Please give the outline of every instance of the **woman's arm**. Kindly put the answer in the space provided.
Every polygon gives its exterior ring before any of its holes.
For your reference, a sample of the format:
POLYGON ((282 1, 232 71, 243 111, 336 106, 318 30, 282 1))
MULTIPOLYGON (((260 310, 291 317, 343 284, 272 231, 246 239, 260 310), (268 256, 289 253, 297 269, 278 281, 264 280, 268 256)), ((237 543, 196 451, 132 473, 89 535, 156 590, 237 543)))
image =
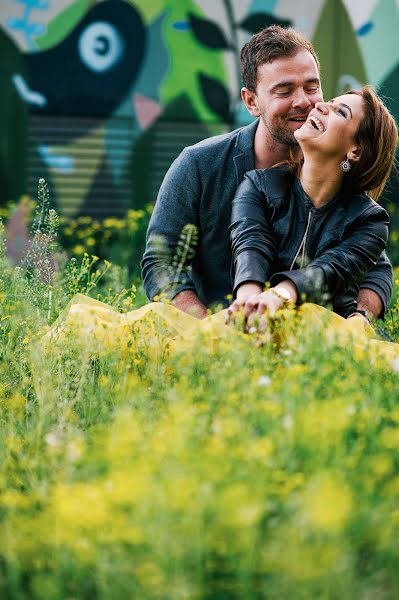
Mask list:
POLYGON ((234 276, 234 292, 236 298, 228 309, 228 316, 243 308, 246 321, 256 314, 261 315, 266 312, 272 316, 287 303, 297 303, 297 292, 293 283, 287 280, 281 283, 278 287, 262 291, 269 274, 271 264, 276 253, 274 237, 267 219, 267 197, 262 185, 262 176, 259 172, 253 171, 247 175, 237 191, 233 204, 230 230, 231 234, 234 276))
MULTIPOLYGON (((252 171, 249 175, 247 174, 237 190, 233 203, 230 229, 232 250, 234 281, 233 289, 235 295, 240 287, 247 283, 258 284, 262 290, 270 272, 270 267, 276 252, 275 242, 267 218, 267 198, 262 186, 262 175, 256 171, 252 171)), ((241 291, 241 295, 246 292, 241 291)))
POLYGON ((298 303, 305 300, 320 303, 332 298, 345 292, 351 285, 360 283, 365 275, 376 263, 381 253, 387 246, 389 217, 382 207, 376 205, 369 211, 355 225, 337 247, 328 250, 314 260, 305 268, 277 273, 272 276, 271 283, 277 286, 280 282, 289 279, 295 286, 298 293, 298 303))

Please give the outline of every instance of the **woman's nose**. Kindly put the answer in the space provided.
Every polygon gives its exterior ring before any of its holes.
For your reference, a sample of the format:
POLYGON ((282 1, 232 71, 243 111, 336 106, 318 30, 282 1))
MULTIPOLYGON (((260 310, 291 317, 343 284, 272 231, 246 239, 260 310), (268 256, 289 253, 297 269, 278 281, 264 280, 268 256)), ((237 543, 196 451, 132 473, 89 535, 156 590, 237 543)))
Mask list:
POLYGON ((318 102, 315 104, 315 108, 321 112, 323 114, 327 114, 329 109, 328 104, 325 102, 318 102))

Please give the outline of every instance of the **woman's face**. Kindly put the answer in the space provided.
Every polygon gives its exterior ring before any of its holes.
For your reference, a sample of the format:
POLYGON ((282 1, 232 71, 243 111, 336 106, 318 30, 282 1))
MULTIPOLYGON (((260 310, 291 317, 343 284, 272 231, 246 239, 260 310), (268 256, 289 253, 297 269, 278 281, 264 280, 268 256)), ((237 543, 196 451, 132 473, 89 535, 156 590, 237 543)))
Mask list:
POLYGON ((325 102, 318 102, 310 113, 304 125, 294 133, 296 138, 302 149, 305 157, 307 152, 316 150, 327 157, 337 157, 340 161, 347 157, 354 160, 359 153, 359 148, 355 138, 361 121, 365 116, 362 97, 354 94, 346 94, 325 102))

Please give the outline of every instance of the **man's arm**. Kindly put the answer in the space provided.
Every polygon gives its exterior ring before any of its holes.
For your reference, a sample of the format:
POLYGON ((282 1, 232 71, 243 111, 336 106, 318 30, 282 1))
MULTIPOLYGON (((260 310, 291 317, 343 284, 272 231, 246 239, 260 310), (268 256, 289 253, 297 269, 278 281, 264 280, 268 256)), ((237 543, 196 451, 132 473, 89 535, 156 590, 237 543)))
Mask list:
POLYGON ((202 313, 205 309, 197 297, 195 286, 190 276, 188 265, 177 274, 173 268, 173 261, 180 235, 184 226, 190 223, 198 226, 199 220, 200 183, 197 166, 190 153, 184 150, 174 162, 167 172, 160 188, 148 229, 146 247, 141 265, 144 288, 149 299, 153 300, 156 295, 173 300, 173 304, 185 312, 190 312, 191 305, 202 313))
POLYGON ((172 300, 172 304, 177 308, 183 312, 200 319, 207 317, 207 311, 206 307, 199 299, 195 292, 191 290, 185 290, 176 295, 172 300))
POLYGON ((359 310, 363 310, 368 312, 372 318, 384 318, 385 314, 389 307, 393 289, 393 271, 391 263, 385 251, 383 251, 375 266, 367 274, 364 278, 361 285, 357 301, 359 310))
POLYGON ((366 312, 373 319, 377 319, 382 312, 384 308, 383 303, 381 297, 377 293, 370 289, 362 288, 359 292, 357 300, 357 309, 366 312))

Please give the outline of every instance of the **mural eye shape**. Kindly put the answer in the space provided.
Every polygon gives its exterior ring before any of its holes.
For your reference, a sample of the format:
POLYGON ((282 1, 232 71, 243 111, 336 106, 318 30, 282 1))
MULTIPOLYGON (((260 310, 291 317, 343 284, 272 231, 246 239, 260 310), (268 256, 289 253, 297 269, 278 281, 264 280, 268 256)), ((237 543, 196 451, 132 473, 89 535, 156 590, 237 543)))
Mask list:
POLYGON ((88 26, 81 34, 79 39, 78 46, 79 54, 82 61, 90 70, 100 73, 107 71, 120 61, 124 52, 124 43, 119 33, 115 27, 104 21, 97 21, 88 26))

